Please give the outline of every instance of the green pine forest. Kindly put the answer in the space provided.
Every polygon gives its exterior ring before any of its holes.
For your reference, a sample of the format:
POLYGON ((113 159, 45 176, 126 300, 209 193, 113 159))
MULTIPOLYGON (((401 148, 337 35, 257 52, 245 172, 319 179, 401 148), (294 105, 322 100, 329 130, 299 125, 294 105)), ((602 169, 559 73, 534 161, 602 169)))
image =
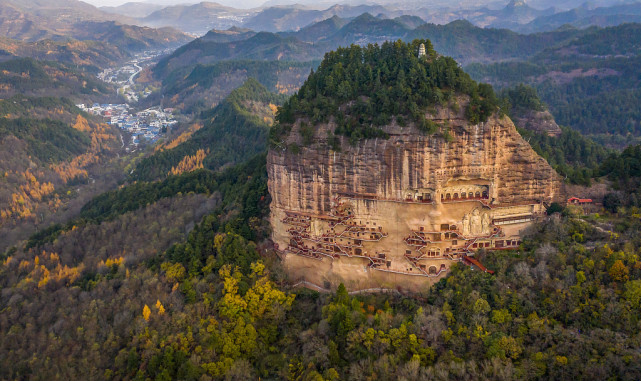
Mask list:
POLYGON ((549 107, 557 122, 561 125, 567 126, 612 146, 623 147, 631 141, 636 141, 641 132, 640 117, 641 113, 639 85, 641 80, 638 68, 641 61, 639 46, 640 24, 631 23, 602 29, 589 28, 584 31, 585 35, 549 47, 530 57, 509 62, 487 63, 487 64, 475 63, 467 65, 464 69, 475 79, 490 83, 499 88, 515 87, 521 82, 536 88, 540 97, 549 107))
POLYGON ((458 65, 452 58, 441 56, 435 52, 429 40, 416 40, 409 44, 399 41, 364 47, 354 45, 327 53, 316 72, 312 72, 297 94, 291 97, 278 112, 277 127, 272 130, 271 142, 278 146, 283 135, 287 134, 296 120, 303 116, 308 120, 302 130, 311 129, 319 123, 327 123, 330 119, 338 125, 333 134, 347 136, 352 143, 367 138, 384 138, 388 135, 379 127, 389 124, 394 117, 401 126, 413 121, 423 133, 437 133, 438 126, 424 117, 428 107, 446 103, 461 93, 472 98, 466 110, 466 116, 471 123, 483 122, 498 109, 498 101, 491 86, 475 83, 458 65), (416 53, 420 44, 425 44, 426 55, 419 58, 416 53))

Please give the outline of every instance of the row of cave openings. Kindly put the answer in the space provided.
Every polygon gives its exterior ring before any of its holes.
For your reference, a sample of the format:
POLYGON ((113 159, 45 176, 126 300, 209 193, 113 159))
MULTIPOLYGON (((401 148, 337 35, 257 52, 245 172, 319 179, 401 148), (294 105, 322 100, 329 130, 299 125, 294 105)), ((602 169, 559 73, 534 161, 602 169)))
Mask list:
MULTIPOLYGON (((469 200, 485 200, 489 199, 489 195, 487 191, 480 192, 475 192, 448 193, 441 194, 441 201, 469 200)), ((425 202, 429 203, 433 201, 432 193, 424 193, 417 196, 417 201, 421 202, 425 202)), ((408 195, 406 201, 413 201, 412 197, 408 195)))
POLYGON ((452 193, 441 194, 441 201, 455 200, 478 199, 488 199, 489 197, 487 190, 482 192, 478 192, 472 193, 474 192, 464 193, 464 192, 459 195, 459 193, 455 193, 451 194, 452 193))

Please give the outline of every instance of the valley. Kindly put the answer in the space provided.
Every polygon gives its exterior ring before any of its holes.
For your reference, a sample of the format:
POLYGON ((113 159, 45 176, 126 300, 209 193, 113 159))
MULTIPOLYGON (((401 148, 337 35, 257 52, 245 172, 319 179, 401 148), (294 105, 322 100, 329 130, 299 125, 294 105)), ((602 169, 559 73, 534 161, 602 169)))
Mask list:
POLYGON ((178 123, 173 114, 171 109, 162 109, 159 107, 154 107, 133 113, 130 113, 130 108, 129 104, 94 104, 90 106, 80 104, 76 106, 81 110, 90 114, 103 117, 108 124, 115 125, 127 133, 130 144, 126 147, 127 151, 135 152, 137 146, 142 145, 152 145, 159 139, 167 133, 167 130, 178 123))
POLYGON ((145 87, 140 85, 136 86, 135 79, 144 69, 155 65, 159 57, 172 53, 174 49, 164 49, 162 50, 154 50, 141 52, 134 55, 134 58, 119 66, 107 68, 98 74, 98 79, 108 83, 116 85, 118 89, 118 94, 124 97, 130 103, 134 103, 147 96, 151 93, 151 89, 145 87))
POLYGON ((146 51, 136 54, 135 58, 117 67, 105 69, 98 75, 98 79, 116 86, 118 95, 126 100, 126 104, 103 104, 95 103, 91 105, 80 104, 76 105, 83 111, 104 118, 106 123, 117 126, 128 134, 126 151, 135 151, 140 144, 147 145, 152 145, 178 123, 174 110, 170 108, 164 109, 162 103, 139 111, 133 110, 139 100, 148 97, 154 89, 147 84, 137 83, 136 79, 144 69, 148 69, 156 63, 158 58, 171 52, 171 50, 159 50, 157 51, 146 51))

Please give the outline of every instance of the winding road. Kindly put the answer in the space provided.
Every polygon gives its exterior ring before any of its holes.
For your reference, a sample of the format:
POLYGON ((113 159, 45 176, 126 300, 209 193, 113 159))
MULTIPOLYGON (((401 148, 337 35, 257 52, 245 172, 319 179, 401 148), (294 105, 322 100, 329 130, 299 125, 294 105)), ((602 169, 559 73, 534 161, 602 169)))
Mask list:
POLYGON ((134 85, 134 80, 133 82, 134 77, 142 71, 142 67, 141 67, 136 63, 134 63, 133 66, 137 68, 137 71, 135 72, 130 76, 128 81, 130 85, 134 85))

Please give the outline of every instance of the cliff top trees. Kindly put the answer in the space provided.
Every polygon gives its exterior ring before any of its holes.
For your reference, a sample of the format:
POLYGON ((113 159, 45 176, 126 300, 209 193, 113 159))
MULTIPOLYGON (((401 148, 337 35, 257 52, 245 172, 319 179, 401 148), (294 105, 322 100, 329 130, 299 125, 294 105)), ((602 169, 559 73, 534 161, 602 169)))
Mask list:
POLYGON ((472 99, 465 114, 472 123, 484 122, 499 106, 491 85, 477 85, 458 65, 452 58, 441 56, 435 52, 429 40, 416 40, 410 43, 399 41, 364 47, 354 45, 327 53, 316 72, 312 72, 298 93, 290 98, 280 110, 277 116, 278 125, 272 131, 272 141, 276 142, 280 136, 286 134, 293 123, 299 118, 309 119, 313 125, 333 120, 338 124, 334 133, 347 136, 355 140, 363 138, 384 137, 387 135, 378 127, 391 123, 393 117, 401 125, 405 125, 406 120, 413 120, 422 131, 433 133, 436 129, 424 120, 429 107, 445 103, 458 94, 468 95, 472 99), (425 56, 418 57, 419 44, 424 44, 426 48, 425 56))

